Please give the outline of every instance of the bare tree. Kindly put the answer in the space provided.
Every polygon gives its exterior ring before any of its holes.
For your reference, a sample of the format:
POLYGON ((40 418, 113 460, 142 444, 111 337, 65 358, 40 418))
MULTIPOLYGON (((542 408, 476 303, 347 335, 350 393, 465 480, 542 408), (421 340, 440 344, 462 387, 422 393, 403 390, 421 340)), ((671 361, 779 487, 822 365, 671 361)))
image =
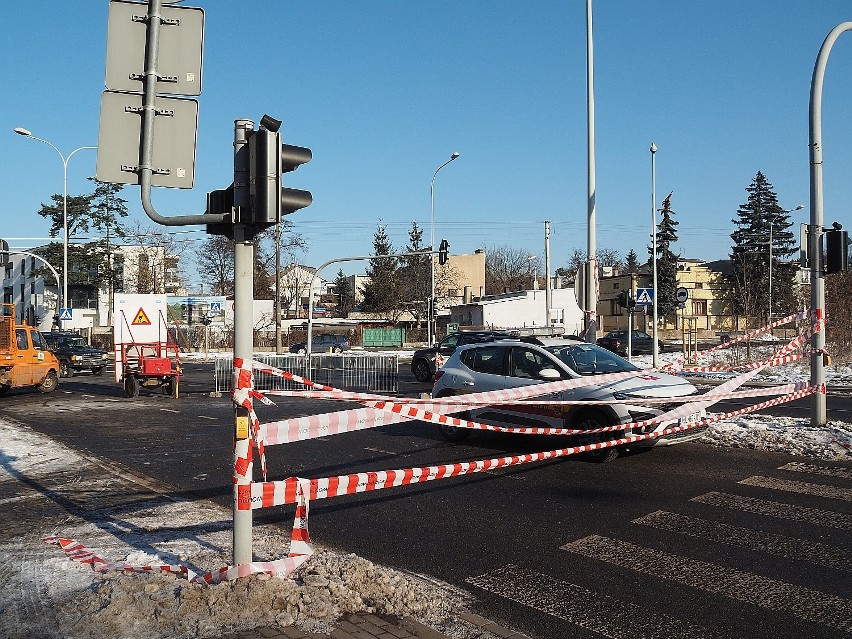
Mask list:
POLYGON ((211 235, 195 249, 195 256, 199 271, 203 278, 211 283, 211 294, 226 296, 233 294, 234 278, 234 265, 233 261, 234 247, 233 241, 221 235, 211 235))
POLYGON ((530 279, 530 253, 522 249, 517 249, 504 245, 498 247, 494 247, 486 249, 486 261, 485 286, 487 294, 494 294, 529 289, 530 279))

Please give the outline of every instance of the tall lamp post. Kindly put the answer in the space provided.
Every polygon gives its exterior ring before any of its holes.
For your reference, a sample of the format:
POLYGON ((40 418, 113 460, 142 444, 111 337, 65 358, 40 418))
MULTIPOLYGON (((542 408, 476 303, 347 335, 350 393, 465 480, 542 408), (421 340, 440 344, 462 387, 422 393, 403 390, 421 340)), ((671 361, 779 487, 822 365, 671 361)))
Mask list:
POLYGON ((427 303, 428 313, 428 341, 430 347, 434 342, 435 332, 433 324, 434 318, 435 282, 435 266, 434 262, 435 238, 435 217, 434 194, 435 181, 439 171, 456 159, 461 155, 457 152, 453 152, 449 160, 440 165, 436 170, 431 181, 430 197, 431 203, 431 222, 430 245, 430 279, 430 298, 427 303))
POLYGON ((769 286, 768 297, 768 323, 771 323, 773 310, 773 250, 773 236, 774 224, 779 216, 803 209, 805 205, 799 205, 793 209, 787 210, 783 210, 778 214, 770 217, 770 230, 768 250, 769 261, 768 268, 768 282, 769 286))
POLYGON ((63 229, 64 233, 63 250, 63 285, 62 300, 63 308, 69 308, 68 289, 68 252, 69 236, 68 225, 67 202, 68 197, 67 190, 67 177, 68 163, 71 157, 79 151, 86 149, 96 149, 96 146, 82 146, 75 149, 66 156, 53 144, 47 140, 33 135, 29 130, 19 127, 14 129, 15 133, 44 143, 53 148, 60 157, 63 164, 63 229))
POLYGON ((658 321, 658 312, 657 301, 658 297, 657 282, 657 232, 656 209, 656 195, 655 186, 656 182, 655 163, 655 156, 657 148, 653 142, 650 147, 651 159, 651 190, 652 204, 651 208, 652 218, 652 278, 653 302, 652 306, 653 310, 652 315, 652 364, 653 368, 658 368, 659 362, 658 321))

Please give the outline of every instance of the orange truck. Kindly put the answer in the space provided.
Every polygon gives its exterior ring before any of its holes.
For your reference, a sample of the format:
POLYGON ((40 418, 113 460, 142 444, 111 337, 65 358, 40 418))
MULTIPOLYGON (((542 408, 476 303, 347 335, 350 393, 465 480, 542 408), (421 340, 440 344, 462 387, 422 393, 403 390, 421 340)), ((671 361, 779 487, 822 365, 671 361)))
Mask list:
POLYGON ((16 323, 14 305, 2 304, 0 319, 0 396, 13 388, 36 386, 39 391, 46 393, 55 390, 58 386, 59 361, 49 349, 46 341, 37 328, 16 323))

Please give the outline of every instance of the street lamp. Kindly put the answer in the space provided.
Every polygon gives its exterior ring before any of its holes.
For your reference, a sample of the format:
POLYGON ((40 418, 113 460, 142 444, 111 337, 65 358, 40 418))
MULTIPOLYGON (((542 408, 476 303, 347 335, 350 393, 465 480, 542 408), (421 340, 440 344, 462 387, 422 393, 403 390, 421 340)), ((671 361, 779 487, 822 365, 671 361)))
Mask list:
MULTIPOLYGON (((430 253, 430 298, 427 304, 428 312, 428 340, 429 346, 432 346, 435 332, 433 325, 434 317, 435 281, 434 255, 430 253)), ((459 152, 453 152, 450 158, 436 169, 431 182, 430 196, 431 202, 431 220, 430 251, 434 252, 435 244, 435 219, 434 192, 435 182, 438 172, 450 163, 459 157, 459 152)))
POLYGON ((782 215, 803 209, 805 205, 800 205, 790 210, 783 210, 769 219, 770 226, 770 230, 768 250, 769 263, 768 276, 769 283, 768 300, 768 323, 771 323, 773 307, 772 301, 773 289, 773 279, 772 275, 773 269, 773 238, 774 222, 782 215))
POLYGON ((658 311, 657 302, 658 298, 657 281, 657 233, 656 210, 656 199, 655 184, 656 180, 655 167, 655 154, 657 150, 656 144, 652 143, 650 147, 651 158, 652 204, 651 210, 652 214, 652 288, 653 292, 652 335, 652 364, 653 368, 658 368, 659 362, 658 319, 658 311))
MULTIPOLYGON (((68 162, 73 155, 79 151, 85 149, 96 149, 96 146, 84 146, 76 148, 66 156, 52 143, 44 139, 33 135, 29 130, 19 127, 14 129, 14 133, 45 143, 55 150, 62 160, 63 166, 63 228, 64 232, 63 253, 63 283, 62 300, 63 308, 69 308, 68 291, 68 244, 69 240, 67 206, 67 174, 68 162)), ((62 321, 60 316, 60 326, 62 321)))

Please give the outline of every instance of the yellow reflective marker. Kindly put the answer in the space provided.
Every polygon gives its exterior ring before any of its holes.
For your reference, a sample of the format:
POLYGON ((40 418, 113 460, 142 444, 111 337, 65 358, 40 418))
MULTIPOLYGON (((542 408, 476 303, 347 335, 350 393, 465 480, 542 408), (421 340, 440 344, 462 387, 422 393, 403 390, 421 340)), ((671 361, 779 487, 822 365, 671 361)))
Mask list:
POLYGON ((249 436, 249 420, 248 416, 238 416, 236 419, 236 439, 247 439, 249 436))

